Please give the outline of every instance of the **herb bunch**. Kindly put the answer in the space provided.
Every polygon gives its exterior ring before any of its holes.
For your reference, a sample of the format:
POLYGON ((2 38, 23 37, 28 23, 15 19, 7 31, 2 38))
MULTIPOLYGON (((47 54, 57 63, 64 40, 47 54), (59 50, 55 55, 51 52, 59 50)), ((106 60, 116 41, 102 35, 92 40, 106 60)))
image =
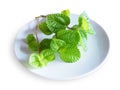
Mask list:
POLYGON ((34 34, 28 34, 26 38, 26 42, 28 46, 28 47, 32 52, 32 53, 29 58, 29 63, 32 67, 37 68, 45 66, 50 62, 55 60, 55 53, 58 53, 61 60, 67 63, 72 63, 77 62, 80 58, 81 56, 80 51, 78 48, 78 47, 82 47, 86 52, 87 48, 87 42, 88 34, 95 34, 95 32, 86 13, 84 12, 79 16, 78 20, 78 24, 74 25, 71 27, 67 26, 70 24, 70 11, 68 10, 63 10, 61 13, 49 14, 45 16, 46 15, 42 15, 35 18, 37 23, 36 28, 34 32, 34 34), (44 38, 40 43, 39 41, 38 34, 38 30, 43 31, 41 32, 47 35, 55 34, 54 35, 52 38, 44 38), (39 18, 45 18, 45 21, 39 23, 39 18))

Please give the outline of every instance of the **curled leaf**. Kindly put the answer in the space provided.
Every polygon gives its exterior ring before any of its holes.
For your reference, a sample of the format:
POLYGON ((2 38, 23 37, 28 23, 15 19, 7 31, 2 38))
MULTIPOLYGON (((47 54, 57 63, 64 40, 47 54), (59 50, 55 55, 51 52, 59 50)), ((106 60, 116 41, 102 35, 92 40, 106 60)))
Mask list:
POLYGON ((32 67, 37 68, 39 68, 47 65, 47 64, 55 59, 55 56, 53 51, 49 49, 44 49, 46 50, 43 50, 40 54, 36 53, 31 54, 29 58, 29 63, 32 67))
POLYGON ((78 30, 80 37, 80 45, 82 46, 83 50, 85 50, 86 52, 87 48, 87 33, 83 30, 78 30))
POLYGON ((29 58, 29 63, 32 67, 37 68, 39 68, 43 66, 41 62, 40 63, 40 59, 39 54, 35 53, 32 53, 29 58))
POLYGON ((95 34, 94 28, 93 28, 87 15, 84 11, 79 17, 78 22, 79 22, 79 26, 80 26, 83 31, 84 29, 87 33, 91 34, 95 34))

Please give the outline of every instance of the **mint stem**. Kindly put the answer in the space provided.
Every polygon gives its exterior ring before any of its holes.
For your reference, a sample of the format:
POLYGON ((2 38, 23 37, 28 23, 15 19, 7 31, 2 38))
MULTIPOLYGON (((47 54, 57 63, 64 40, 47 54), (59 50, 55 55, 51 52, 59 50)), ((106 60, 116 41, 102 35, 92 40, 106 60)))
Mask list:
POLYGON ((46 18, 46 15, 42 15, 35 17, 37 19, 42 18, 40 17, 45 18, 46 18))
POLYGON ((67 27, 69 29, 73 29, 71 27, 67 27))
MULTIPOLYGON (((36 27, 34 33, 36 38, 37 44, 39 45, 39 41, 37 33, 38 31, 39 22, 38 18, 35 18, 36 22, 36 27)), ((38 47, 38 51, 40 54, 40 50, 39 46, 38 47)))
POLYGON ((46 18, 46 16, 45 15, 41 15, 36 17, 35 16, 36 23, 36 27, 34 32, 35 36, 38 46, 38 51, 40 54, 39 42, 38 35, 37 34, 39 27, 38 29, 39 25, 39 18, 46 18))

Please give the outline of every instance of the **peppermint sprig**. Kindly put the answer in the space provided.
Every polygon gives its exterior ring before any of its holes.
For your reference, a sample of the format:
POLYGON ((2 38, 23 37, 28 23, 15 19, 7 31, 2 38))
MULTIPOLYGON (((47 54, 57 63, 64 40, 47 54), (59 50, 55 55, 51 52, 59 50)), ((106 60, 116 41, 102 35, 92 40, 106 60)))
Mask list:
POLYGON ((84 12, 79 16, 78 20, 78 24, 74 25, 71 27, 69 27, 70 21, 70 11, 68 10, 64 10, 60 13, 51 14, 45 15, 41 15, 35 18, 37 23, 36 27, 34 31, 34 34, 28 34, 26 38, 26 42, 28 46, 28 47, 32 52, 29 58, 29 64, 33 67, 37 68, 45 66, 50 62, 55 60, 55 53, 58 53, 62 61, 66 62, 67 63, 72 63, 76 62, 80 59, 81 55, 79 47, 81 47, 84 49, 82 50, 87 50, 87 42, 88 34, 95 34, 95 32, 86 13, 84 12), (39 40, 41 38, 38 38, 38 30, 39 30, 46 35, 50 35, 53 34, 53 37, 51 38, 47 38, 43 39, 40 43, 39 40), (45 21, 39 23, 39 18, 45 18, 45 21))

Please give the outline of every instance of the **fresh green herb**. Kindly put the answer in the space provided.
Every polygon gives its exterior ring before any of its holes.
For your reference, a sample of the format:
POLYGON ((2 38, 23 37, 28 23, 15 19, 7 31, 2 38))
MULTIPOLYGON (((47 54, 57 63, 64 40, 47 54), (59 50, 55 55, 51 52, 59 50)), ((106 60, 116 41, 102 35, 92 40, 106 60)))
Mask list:
POLYGON ((80 45, 82 46, 83 50, 85 50, 86 52, 87 48, 87 33, 83 30, 78 30, 80 38, 80 45))
POLYGON ((42 57, 43 61, 46 60, 48 62, 50 62, 54 60, 55 59, 55 55, 53 51, 50 49, 46 49, 42 51, 41 50, 40 56, 42 57))
POLYGON ((44 39, 40 42, 39 46, 41 50, 48 49, 50 48, 50 44, 52 39, 46 39, 48 38, 44 39))
POLYGON ((95 34, 95 32, 93 28, 87 15, 84 11, 79 17, 78 21, 79 23, 79 25, 81 29, 86 31, 87 33, 91 34, 95 34))
POLYGON ((40 54, 36 53, 31 54, 29 60, 29 64, 33 67, 38 68, 44 66, 48 65, 47 64, 55 59, 55 55, 53 51, 49 49, 46 49, 42 51, 41 52, 40 54))
POLYGON ((44 34, 48 35, 52 34, 52 33, 47 26, 46 22, 43 22, 39 24, 39 28, 44 34))
POLYGON ((54 39, 56 38, 52 39, 51 43, 50 44, 51 49, 56 52, 62 47, 66 45, 66 42, 65 41, 60 39, 54 39))
POLYGON ((61 30, 57 32, 56 35, 57 38, 63 40, 68 44, 72 44, 77 45, 80 39, 79 33, 73 30, 61 30))
POLYGON ((32 53, 29 58, 29 63, 32 67, 37 68, 42 67, 42 64, 44 64, 40 62, 40 59, 42 58, 40 58, 38 53, 32 53))
POLYGON ((66 62, 71 63, 78 61, 80 57, 80 52, 78 48, 77 47, 77 46, 69 44, 68 44, 64 46, 59 49, 59 52, 58 50, 61 60, 62 60, 66 62))
POLYGON ((67 16, 70 16, 70 11, 68 10, 64 10, 62 11, 61 12, 61 13, 67 16))
POLYGON ((53 32, 53 33, 58 31, 62 29, 64 29, 68 26, 70 22, 70 18, 67 16, 63 14, 50 14, 48 15, 47 15, 46 19, 46 23, 51 32, 53 32))
POLYGON ((36 68, 40 68, 44 66, 48 65, 48 63, 54 61, 55 59, 55 53, 58 53, 62 61, 66 62, 67 63, 72 63, 76 62, 80 59, 81 55, 79 47, 82 47, 86 52, 87 48, 87 44, 88 34, 95 34, 95 32, 86 13, 84 11, 78 18, 78 24, 76 24, 71 27, 67 26, 70 24, 70 11, 68 10, 64 10, 60 12, 62 13, 49 14, 47 15, 42 15, 35 18, 37 23, 34 33, 35 34, 28 34, 26 38, 26 42, 28 46, 29 49, 33 52, 30 56, 29 59, 29 63, 32 67, 36 68), (47 35, 53 34, 54 33, 53 37, 50 39, 47 38, 43 39, 40 43, 39 41, 38 34, 37 36, 38 31, 39 30, 43 33, 47 35), (39 18, 45 18, 45 21, 41 22, 39 22, 39 18))
POLYGON ((28 34, 26 38, 26 43, 27 43, 30 50, 33 51, 33 52, 38 50, 38 44, 33 34, 28 34))

